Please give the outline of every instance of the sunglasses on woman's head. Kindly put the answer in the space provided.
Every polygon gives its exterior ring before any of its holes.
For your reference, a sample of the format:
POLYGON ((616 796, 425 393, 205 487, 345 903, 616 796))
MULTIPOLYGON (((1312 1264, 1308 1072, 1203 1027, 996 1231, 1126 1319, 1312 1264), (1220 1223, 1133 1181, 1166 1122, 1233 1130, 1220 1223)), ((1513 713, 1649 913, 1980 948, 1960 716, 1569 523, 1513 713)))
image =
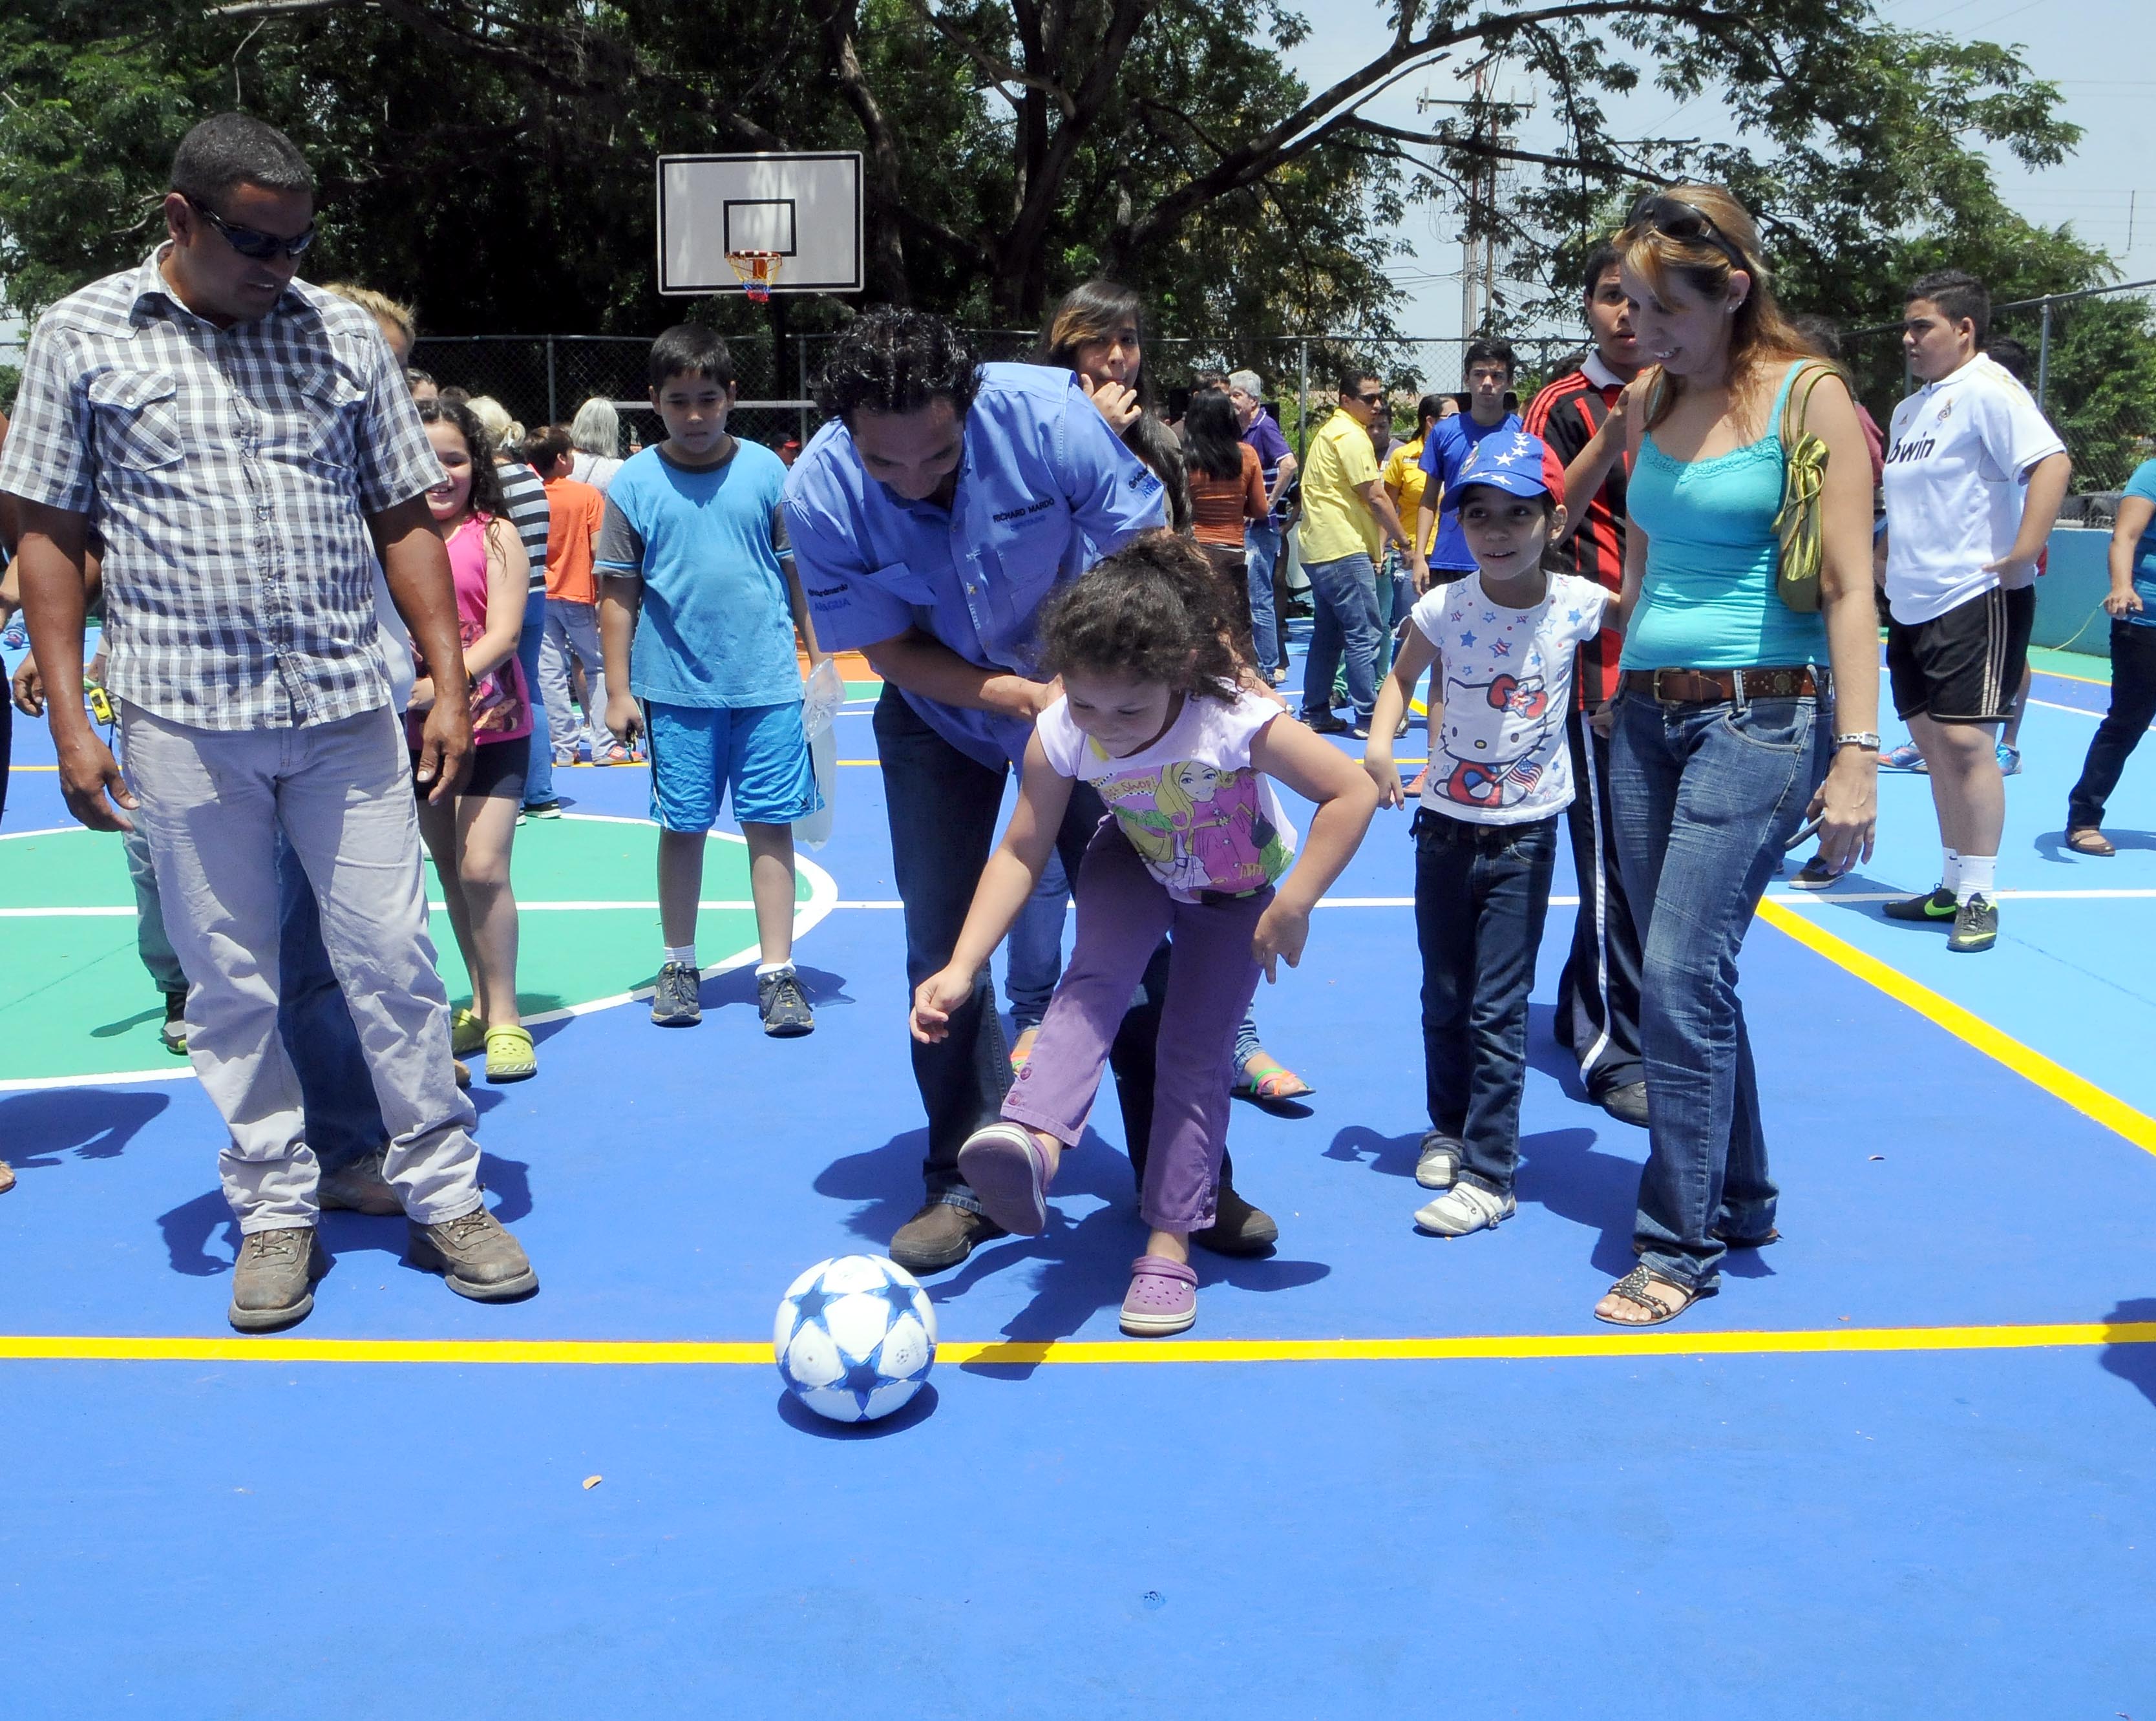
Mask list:
POLYGON ((201 202, 188 195, 186 199, 191 208, 209 222, 236 253, 252 260, 267 260, 280 255, 294 259, 300 257, 313 243, 316 233, 312 223, 300 234, 290 237, 279 236, 228 223, 201 202))
POLYGON ((1706 243, 1720 251, 1735 268, 1749 271, 1753 267, 1741 249, 1720 232, 1711 218, 1693 205, 1657 192, 1643 195, 1633 207, 1625 223, 1628 230, 1646 225, 1660 234, 1682 243, 1706 243))

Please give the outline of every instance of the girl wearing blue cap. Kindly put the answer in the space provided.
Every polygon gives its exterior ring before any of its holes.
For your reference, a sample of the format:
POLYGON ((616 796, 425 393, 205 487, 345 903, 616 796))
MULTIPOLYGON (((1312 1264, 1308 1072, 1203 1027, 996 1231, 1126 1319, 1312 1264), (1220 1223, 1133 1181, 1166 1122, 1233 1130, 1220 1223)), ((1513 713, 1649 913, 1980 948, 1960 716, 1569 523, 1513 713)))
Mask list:
POLYGON ((1594 582, 1543 569, 1543 553, 1564 522, 1561 470, 1540 438, 1517 432, 1490 436, 1475 446, 1452 487, 1476 576, 1433 588, 1417 603, 1395 661, 1378 694, 1364 760, 1385 806, 1405 800, 1392 751, 1394 730, 1419 679, 1434 661, 1440 666, 1430 717, 1430 756, 1412 830, 1417 846, 1415 916, 1424 971, 1422 1006, 1430 1131, 1420 1143, 1417 1182, 1441 1193, 1415 1214, 1417 1225, 1441 1236, 1465 1236, 1512 1217, 1530 993, 1551 887, 1559 822, 1574 794, 1564 729, 1577 647, 1598 632, 1611 594, 1594 582))

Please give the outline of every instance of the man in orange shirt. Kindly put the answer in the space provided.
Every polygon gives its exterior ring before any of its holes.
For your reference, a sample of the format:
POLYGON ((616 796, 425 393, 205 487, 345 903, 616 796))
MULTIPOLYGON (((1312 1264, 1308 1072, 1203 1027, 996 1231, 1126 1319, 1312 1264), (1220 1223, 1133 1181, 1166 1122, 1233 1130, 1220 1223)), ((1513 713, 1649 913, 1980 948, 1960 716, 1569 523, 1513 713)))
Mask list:
POLYGON ((567 431, 550 425, 526 444, 523 455, 544 483, 551 515, 546 562, 547 620, 540 660, 540 690, 547 716, 555 765, 575 764, 580 739, 587 733, 571 682, 571 659, 581 664, 585 674, 590 753, 593 764, 627 763, 633 754, 606 729, 603 655, 598 632, 594 548, 604 511, 604 496, 597 488, 571 478, 572 448, 567 431))

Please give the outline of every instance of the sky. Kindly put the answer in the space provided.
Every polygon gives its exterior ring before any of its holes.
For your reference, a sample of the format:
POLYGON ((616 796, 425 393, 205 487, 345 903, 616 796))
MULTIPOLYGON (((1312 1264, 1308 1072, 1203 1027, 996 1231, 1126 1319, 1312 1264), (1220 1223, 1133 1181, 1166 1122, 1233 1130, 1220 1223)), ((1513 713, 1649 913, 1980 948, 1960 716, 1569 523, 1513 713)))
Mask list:
MULTIPOLYGON (((1881 0, 1881 13, 1891 23, 2018 46, 2032 72, 2060 85, 2066 116, 2085 130, 2077 151, 2058 167, 2032 173, 2001 151, 1992 152, 2002 195, 2019 213, 2048 226, 2070 221, 2081 237, 2109 249, 2131 281, 2156 276, 2156 0, 1881 0)), ((1414 249, 1391 270, 1409 296, 1396 320, 1404 332, 1424 336, 1457 335, 1462 321, 1457 216, 1424 206, 1410 208, 1402 234, 1414 249)), ((1331 6, 1304 8, 1321 26, 1288 59, 1309 88, 1320 89, 1380 53, 1389 36, 1379 0, 1337 0, 1331 6)), ((1609 108, 1618 136, 1725 136, 1712 95, 1685 105, 1649 86, 1609 108)), ((1403 126, 1427 126, 1444 116, 1441 108, 1417 116, 1417 97, 1455 98, 1463 92, 1449 64, 1403 80, 1365 110, 1373 119, 1403 126)), ((1563 136, 1554 122, 1537 114, 1522 130, 1527 146, 1550 146, 1563 136)), ((1534 97, 1533 85, 1523 79, 1499 91, 1522 101, 1534 97)))

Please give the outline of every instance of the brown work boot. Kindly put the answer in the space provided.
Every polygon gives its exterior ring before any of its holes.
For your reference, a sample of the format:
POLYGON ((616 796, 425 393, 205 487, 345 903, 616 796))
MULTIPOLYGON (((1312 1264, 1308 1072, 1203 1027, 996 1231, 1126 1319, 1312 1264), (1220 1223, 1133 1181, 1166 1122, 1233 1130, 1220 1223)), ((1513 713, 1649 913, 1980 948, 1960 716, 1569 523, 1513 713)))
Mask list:
POLYGON ((512 1300, 536 1291, 538 1281, 521 1245, 483 1205, 456 1219, 432 1226, 408 1221, 408 1260, 417 1268, 443 1273, 450 1289, 473 1300, 493 1302, 512 1300))
POLYGON ((322 1210, 351 1210, 374 1216, 396 1216, 403 1215, 402 1201, 384 1176, 383 1150, 377 1150, 341 1169, 321 1173, 318 1182, 317 1203, 322 1210))
POLYGON ((297 1323, 311 1313, 315 1303, 311 1285, 329 1271, 330 1261, 311 1226, 287 1226, 244 1235, 234 1271, 228 1318, 233 1328, 245 1332, 268 1331, 297 1323))
POLYGON ((1278 1225, 1270 1216, 1246 1200, 1224 1181, 1217 1194, 1215 1223, 1210 1227, 1190 1233, 1189 1242, 1215 1253, 1232 1256, 1249 1256, 1264 1254, 1274 1246, 1279 1236, 1278 1225))
POLYGON ((940 1200, 930 1200, 895 1234, 891 1247, 891 1258, 911 1273, 937 1272, 963 1262, 978 1244, 1006 1236, 1006 1230, 984 1215, 940 1200))

